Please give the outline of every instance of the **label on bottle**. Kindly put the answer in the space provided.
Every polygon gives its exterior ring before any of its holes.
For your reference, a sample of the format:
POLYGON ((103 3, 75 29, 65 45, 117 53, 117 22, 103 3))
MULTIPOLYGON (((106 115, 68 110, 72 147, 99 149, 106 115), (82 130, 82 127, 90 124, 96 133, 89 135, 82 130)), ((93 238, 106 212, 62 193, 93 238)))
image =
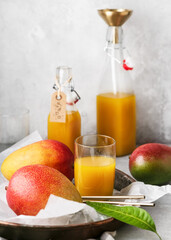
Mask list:
POLYGON ((58 93, 56 92, 55 91, 52 95, 51 100, 51 104, 50 121, 53 122, 65 122, 66 120, 66 95, 62 92, 60 92, 60 97, 58 100, 58 93))

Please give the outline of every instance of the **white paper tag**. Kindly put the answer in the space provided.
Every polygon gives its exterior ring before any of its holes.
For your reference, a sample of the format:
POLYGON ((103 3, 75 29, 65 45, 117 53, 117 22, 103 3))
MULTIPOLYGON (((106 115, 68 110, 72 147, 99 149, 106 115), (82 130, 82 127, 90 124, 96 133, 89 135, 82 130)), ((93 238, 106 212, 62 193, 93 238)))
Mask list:
POLYGON ((54 92, 52 95, 51 100, 51 104, 50 121, 53 122, 65 122, 66 120, 66 96, 62 91, 60 94, 60 99, 57 98, 57 92, 54 92))

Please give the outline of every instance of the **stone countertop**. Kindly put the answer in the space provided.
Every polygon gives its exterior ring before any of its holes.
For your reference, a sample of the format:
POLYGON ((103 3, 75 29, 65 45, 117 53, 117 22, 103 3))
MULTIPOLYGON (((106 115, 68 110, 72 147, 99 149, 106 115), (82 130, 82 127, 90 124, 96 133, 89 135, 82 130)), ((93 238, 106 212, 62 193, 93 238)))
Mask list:
MULTIPOLYGON (((149 212, 149 213, 152 217, 155 223, 157 230, 157 231, 163 240, 170 240, 171 238, 171 194, 166 195, 155 202, 155 207, 145 207, 144 209, 149 212)), ((117 232, 115 239, 118 240, 146 240, 150 239, 151 240, 155 240, 159 239, 156 234, 152 232, 140 229, 133 226, 127 225, 122 226, 117 232)), ((116 160, 116 168, 126 173, 131 176, 130 172, 129 171, 129 156, 125 156, 123 157, 118 157, 116 160)))

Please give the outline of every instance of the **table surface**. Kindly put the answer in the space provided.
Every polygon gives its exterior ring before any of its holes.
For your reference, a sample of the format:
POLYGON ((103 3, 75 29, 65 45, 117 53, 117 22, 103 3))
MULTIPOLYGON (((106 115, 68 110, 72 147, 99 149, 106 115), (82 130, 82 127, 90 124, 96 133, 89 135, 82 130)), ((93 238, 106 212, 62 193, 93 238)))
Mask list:
MULTIPOLYGON (((147 207, 143 209, 147 210, 152 217, 155 223, 158 234, 161 236, 162 240, 171 240, 171 194, 166 195, 155 202, 155 207, 147 207)), ((115 239, 118 240, 155 240, 159 239, 155 233, 137 228, 133 226, 127 225, 125 225, 118 230, 117 231, 115 239)), ((129 160, 128 156, 124 156, 126 157, 120 157, 116 159, 116 166, 119 170, 123 171, 129 175, 131 175, 129 169, 128 164, 129 166, 129 160)))

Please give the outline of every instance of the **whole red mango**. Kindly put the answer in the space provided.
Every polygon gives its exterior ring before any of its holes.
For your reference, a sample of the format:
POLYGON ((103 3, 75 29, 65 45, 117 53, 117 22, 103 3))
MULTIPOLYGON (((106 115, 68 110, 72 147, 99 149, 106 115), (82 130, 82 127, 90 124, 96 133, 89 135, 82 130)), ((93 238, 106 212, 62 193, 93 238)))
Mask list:
POLYGON ((154 184, 159 185, 164 184, 170 181, 171 181, 171 147, 168 146, 163 144, 155 143, 149 143, 140 146, 134 150, 129 159, 129 168, 132 175, 136 180, 141 181, 148 184, 154 184))
POLYGON ((76 201, 78 202, 82 202, 81 196, 75 187, 70 180, 57 170, 53 168, 46 166, 36 164, 38 165, 32 165, 23 167, 16 171, 9 182, 6 195, 7 201, 10 208, 18 215, 30 215, 35 216, 40 210, 45 208, 50 195, 51 194, 70 200, 76 201))
POLYGON ((13 174, 20 168, 24 166, 36 164, 40 164, 52 167, 58 170, 71 180, 73 179, 74 173, 73 167, 74 159, 73 153, 71 151, 66 145, 60 142, 53 140, 43 140, 31 144, 21 148, 17 150, 12 153, 6 158, 2 164, 1 169, 2 174, 9 180, 10 180, 13 174))

